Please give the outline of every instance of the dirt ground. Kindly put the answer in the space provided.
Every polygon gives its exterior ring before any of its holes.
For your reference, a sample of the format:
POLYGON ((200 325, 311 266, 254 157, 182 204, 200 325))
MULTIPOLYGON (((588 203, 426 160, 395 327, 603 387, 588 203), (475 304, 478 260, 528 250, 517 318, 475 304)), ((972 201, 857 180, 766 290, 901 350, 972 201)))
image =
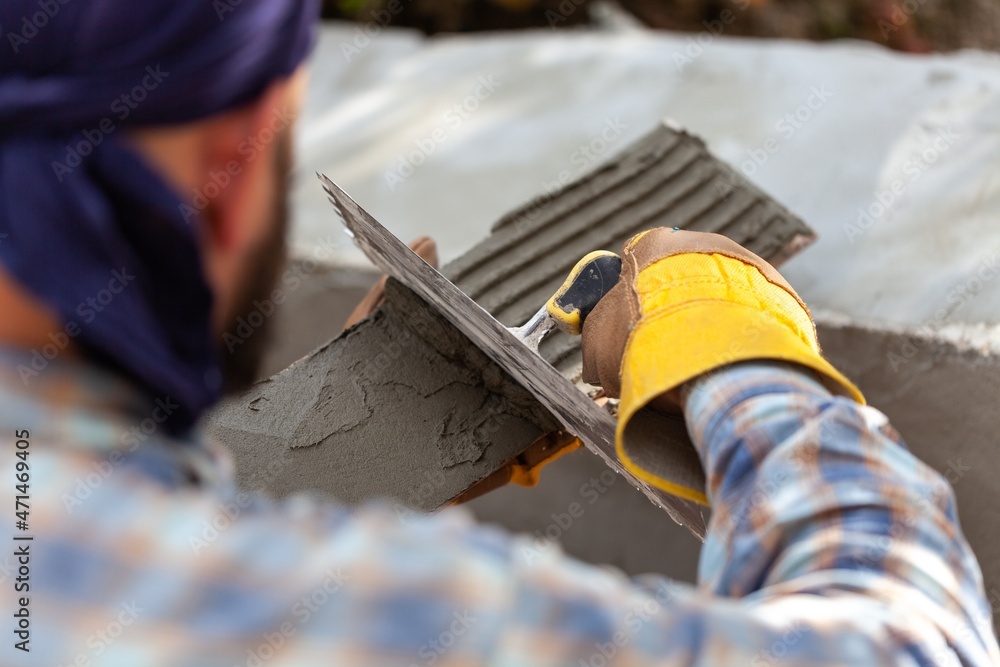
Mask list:
MULTIPOLYGON (((963 48, 1000 50, 1000 0, 617 0, 620 5, 650 28, 694 32, 724 27, 725 34, 735 36, 780 37, 819 40, 846 38, 864 39, 906 52, 950 51, 963 48)), ((542 28, 565 29, 591 23, 590 7, 600 0, 325 0, 326 17, 414 27, 429 33, 542 28)))

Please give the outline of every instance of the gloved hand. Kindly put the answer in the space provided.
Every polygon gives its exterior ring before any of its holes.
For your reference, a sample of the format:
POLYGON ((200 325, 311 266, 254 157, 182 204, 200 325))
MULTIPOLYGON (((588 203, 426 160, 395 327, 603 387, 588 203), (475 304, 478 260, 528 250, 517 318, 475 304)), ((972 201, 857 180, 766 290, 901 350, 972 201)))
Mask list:
POLYGON ((620 283, 605 296, 585 321, 583 329, 583 380, 600 385, 609 396, 620 397, 616 452, 624 465, 641 479, 668 492, 701 501, 666 481, 656 471, 669 469, 669 463, 629 449, 628 429, 639 411, 648 406, 659 411, 680 410, 679 387, 693 378, 731 363, 755 359, 770 359, 796 363, 814 371, 831 392, 865 402, 859 390, 821 356, 813 321, 803 301, 770 264, 728 238, 716 234, 659 228, 638 234, 625 244, 622 255, 623 264, 620 283))

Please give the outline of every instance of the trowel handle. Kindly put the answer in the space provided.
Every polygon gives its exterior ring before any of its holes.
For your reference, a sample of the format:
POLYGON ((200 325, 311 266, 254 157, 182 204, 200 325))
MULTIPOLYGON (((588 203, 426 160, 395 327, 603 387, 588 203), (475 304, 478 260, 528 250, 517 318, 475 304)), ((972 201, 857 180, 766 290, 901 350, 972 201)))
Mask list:
POLYGON ((571 335, 580 335, 586 318, 604 296, 618 283, 622 266, 621 258, 613 252, 605 251, 594 251, 582 258, 574 267, 565 281, 546 304, 547 313, 551 316, 560 330, 571 335))

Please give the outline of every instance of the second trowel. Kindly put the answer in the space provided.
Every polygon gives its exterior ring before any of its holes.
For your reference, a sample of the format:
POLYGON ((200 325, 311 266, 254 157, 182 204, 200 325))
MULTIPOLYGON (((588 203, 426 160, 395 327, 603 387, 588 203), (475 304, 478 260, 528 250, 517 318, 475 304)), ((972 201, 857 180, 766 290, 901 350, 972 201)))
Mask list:
POLYGON ((586 447, 681 524, 697 535, 703 536, 705 529, 704 506, 658 490, 638 479, 623 467, 615 455, 615 419, 542 358, 537 352, 537 342, 555 326, 576 334, 588 310, 609 287, 608 282, 590 289, 581 276, 611 274, 612 253, 593 253, 583 259, 557 293, 524 327, 509 330, 394 236, 327 177, 318 175, 324 187, 358 246, 383 271, 401 282, 449 320, 480 349, 530 392, 556 417, 567 431, 579 437, 586 447))

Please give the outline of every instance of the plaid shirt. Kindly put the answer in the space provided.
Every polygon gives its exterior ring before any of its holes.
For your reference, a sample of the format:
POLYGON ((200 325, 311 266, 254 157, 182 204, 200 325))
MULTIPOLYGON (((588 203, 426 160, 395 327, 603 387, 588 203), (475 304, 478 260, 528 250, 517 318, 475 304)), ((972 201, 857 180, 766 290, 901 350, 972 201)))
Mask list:
POLYGON ((278 503, 236 489, 223 451, 199 439, 173 440, 158 428, 173 406, 169 397, 147 402, 118 380, 80 364, 50 362, 35 376, 31 358, 7 353, 0 376, 3 503, 0 605, 4 619, 2 665, 121 666, 495 665, 504 667, 698 664, 703 665, 988 665, 1000 662, 977 564, 958 527, 953 494, 943 478, 910 455, 879 412, 831 396, 809 376, 778 364, 741 364, 701 379, 687 392, 688 423, 708 473, 714 511, 696 588, 653 576, 636 580, 566 558, 552 545, 477 525, 461 510, 446 510, 432 517, 406 517, 383 505, 352 511, 302 496, 278 503), (16 494, 29 495, 25 530, 16 529, 16 494), (16 649, 26 608, 30 653, 16 649))

